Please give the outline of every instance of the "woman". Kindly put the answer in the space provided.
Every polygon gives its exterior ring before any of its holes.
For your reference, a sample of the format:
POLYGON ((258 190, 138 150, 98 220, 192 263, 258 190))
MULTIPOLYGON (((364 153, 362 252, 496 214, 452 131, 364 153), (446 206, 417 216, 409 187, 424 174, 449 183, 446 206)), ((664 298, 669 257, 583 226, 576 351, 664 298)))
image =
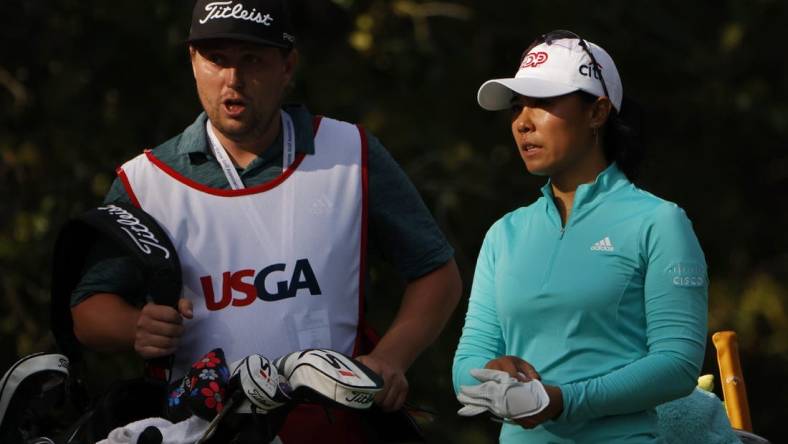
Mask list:
POLYGON ((488 110, 511 109, 511 132, 528 172, 549 178, 538 201, 503 216, 487 232, 477 263, 465 324, 453 364, 454 389, 469 406, 480 405, 500 414, 500 406, 527 405, 537 414, 505 421, 500 434, 501 443, 584 442, 653 442, 657 440, 654 406, 688 394, 696 384, 704 353, 706 334, 707 284, 705 259, 687 216, 679 207, 635 187, 630 181, 638 155, 631 132, 621 119, 623 88, 614 62, 603 49, 566 31, 555 31, 539 38, 525 51, 515 78, 489 80, 478 92, 479 105, 488 110), (523 391, 499 389, 503 380, 485 382, 484 395, 472 388, 490 377, 473 378, 471 369, 496 369, 522 381, 542 379, 529 385, 533 399, 516 398, 523 391))

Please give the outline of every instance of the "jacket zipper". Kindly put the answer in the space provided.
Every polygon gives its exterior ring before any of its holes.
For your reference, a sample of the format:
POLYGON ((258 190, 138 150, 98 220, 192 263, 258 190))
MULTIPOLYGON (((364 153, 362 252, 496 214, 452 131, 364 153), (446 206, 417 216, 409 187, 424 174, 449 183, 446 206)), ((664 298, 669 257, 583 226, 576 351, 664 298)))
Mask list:
MULTIPOLYGON (((542 291, 546 288, 549 281, 552 275, 552 272, 556 258, 559 254, 564 236, 567 228, 569 224, 569 219, 566 224, 562 225, 559 231, 557 241, 553 249, 548 263, 548 267, 544 275, 542 287, 542 291)), ((557 213, 557 209, 553 206, 550 211, 557 213)), ((559 224, 561 219, 559 214, 558 216, 559 224)))

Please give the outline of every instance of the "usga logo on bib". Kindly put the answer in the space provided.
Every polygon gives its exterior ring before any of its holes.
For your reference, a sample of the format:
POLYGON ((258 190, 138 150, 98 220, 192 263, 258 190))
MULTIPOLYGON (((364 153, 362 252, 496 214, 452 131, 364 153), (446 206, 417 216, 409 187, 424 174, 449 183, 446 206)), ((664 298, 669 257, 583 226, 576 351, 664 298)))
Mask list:
POLYGON ((298 290, 306 290, 312 295, 320 295, 321 291, 317 279, 308 259, 298 259, 292 269, 283 263, 276 263, 263 268, 257 273, 251 269, 223 272, 221 277, 207 276, 199 277, 207 309, 213 311, 219 310, 231 305, 238 307, 246 306, 258 299, 265 301, 276 301, 298 296, 298 290), (221 280, 220 297, 216 298, 219 291, 214 285, 221 280))

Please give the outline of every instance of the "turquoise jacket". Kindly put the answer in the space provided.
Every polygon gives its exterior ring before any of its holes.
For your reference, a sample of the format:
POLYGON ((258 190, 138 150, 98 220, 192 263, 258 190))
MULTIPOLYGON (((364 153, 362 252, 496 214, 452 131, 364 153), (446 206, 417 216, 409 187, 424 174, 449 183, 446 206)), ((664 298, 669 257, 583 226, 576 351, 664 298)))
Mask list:
POLYGON ((707 331, 707 271, 704 256, 683 209, 635 187, 614 164, 601 173, 593 183, 582 185, 576 191, 573 209, 564 228, 549 183, 542 188, 543 196, 531 205, 509 213, 495 223, 487 233, 477 263, 465 324, 454 360, 453 371, 454 388, 478 383, 468 372, 501 355, 516 355, 534 365, 545 384, 556 385, 562 390, 564 407, 561 417, 530 430, 505 423, 500 436, 502 443, 586 442, 591 443, 658 442, 655 405, 689 394, 696 384, 703 358, 707 331))

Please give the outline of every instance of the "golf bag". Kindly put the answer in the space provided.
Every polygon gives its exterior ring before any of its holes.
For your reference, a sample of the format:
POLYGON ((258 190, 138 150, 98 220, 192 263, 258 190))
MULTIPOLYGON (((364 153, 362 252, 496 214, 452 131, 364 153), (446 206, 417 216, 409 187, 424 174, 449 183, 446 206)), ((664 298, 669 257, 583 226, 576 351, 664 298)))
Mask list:
MULTIPOLYGON (((159 417, 179 421, 168 407, 168 397, 172 392, 169 375, 172 364, 171 356, 146 362, 144 375, 136 379, 117 381, 99 395, 90 397, 84 380, 86 374, 81 346, 74 334, 70 305, 71 294, 79 282, 92 248, 97 242, 113 245, 119 252, 138 261, 144 274, 145 291, 151 302, 176 308, 182 287, 181 269, 175 248, 166 233, 150 215, 132 205, 112 204, 92 209, 65 224, 58 235, 53 256, 51 303, 51 327, 60 354, 38 354, 23 358, 8 371, 0 387, 0 443, 53 444, 92 443, 105 439, 112 430, 146 418, 159 417)), ((322 397, 296 396, 291 404, 268 415, 226 415, 211 442, 263 442, 264 436, 275 436, 295 402, 314 402, 316 406, 327 404, 322 397)), ((371 442, 423 441, 420 432, 410 416, 403 411, 391 414, 374 407, 363 413, 365 428, 386 439, 371 438, 371 442)), ((363 338, 364 349, 371 350, 376 340, 367 329, 363 338)))
POLYGON ((74 335, 70 306, 71 294, 79 282, 90 251, 97 241, 107 242, 139 262, 144 273, 147 296, 155 303, 175 307, 181 290, 180 265, 174 247, 164 231, 149 214, 131 205, 111 204, 92 209, 66 223, 58 233, 53 256, 51 300, 51 330, 54 335, 59 354, 36 354, 22 358, 6 373, 0 386, 0 443, 91 443, 104 438, 114 428, 145 417, 160 416, 164 413, 170 358, 147 361, 145 375, 136 379, 113 383, 103 394, 91 400, 85 385, 81 346, 74 335))

